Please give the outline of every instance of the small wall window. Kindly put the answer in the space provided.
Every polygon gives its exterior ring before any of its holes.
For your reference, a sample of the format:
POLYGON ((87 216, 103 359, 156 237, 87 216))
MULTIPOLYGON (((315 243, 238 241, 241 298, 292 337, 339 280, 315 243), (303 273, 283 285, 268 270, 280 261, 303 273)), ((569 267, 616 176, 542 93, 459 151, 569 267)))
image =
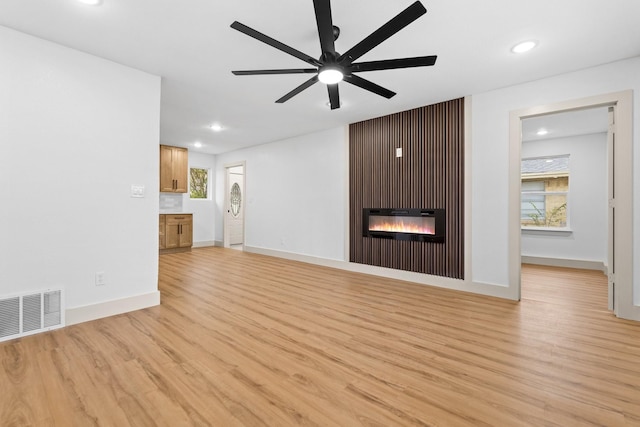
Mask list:
POLYGON ((190 188, 190 199, 208 199, 208 192, 209 182, 208 184, 209 173, 208 169, 198 168, 190 168, 189 174, 190 188))
POLYGON ((521 227, 526 228, 567 228, 569 224, 568 207, 569 181, 569 155, 555 156, 523 159, 521 165, 521 227))

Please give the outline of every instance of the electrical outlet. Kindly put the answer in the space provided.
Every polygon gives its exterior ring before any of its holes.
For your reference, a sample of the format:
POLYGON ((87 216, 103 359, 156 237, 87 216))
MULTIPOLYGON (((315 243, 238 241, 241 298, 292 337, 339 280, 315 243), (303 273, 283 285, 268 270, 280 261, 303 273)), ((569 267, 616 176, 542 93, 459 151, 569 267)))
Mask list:
POLYGON ((103 286, 106 284, 105 273, 103 272, 96 272, 95 277, 95 285, 98 286, 103 286))

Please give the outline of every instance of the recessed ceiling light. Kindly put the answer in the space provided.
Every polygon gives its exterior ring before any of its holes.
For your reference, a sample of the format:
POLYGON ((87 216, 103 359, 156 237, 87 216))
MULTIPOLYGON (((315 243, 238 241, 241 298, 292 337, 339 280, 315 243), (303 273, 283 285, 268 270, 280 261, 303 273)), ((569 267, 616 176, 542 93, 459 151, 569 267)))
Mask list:
POLYGON ((102 0, 76 0, 79 2, 88 5, 96 6, 101 4, 102 2, 102 0))
POLYGON ((212 124, 210 127, 210 129, 216 132, 218 132, 222 130, 222 126, 219 124, 212 124))
POLYGON ((529 51, 535 47, 536 47, 537 43, 536 41, 530 40, 531 41, 526 41, 519 43, 510 50, 514 53, 523 53, 529 51))
POLYGON ((539 136, 543 136, 548 134, 549 133, 547 129, 541 128, 543 129, 539 129, 536 134, 539 136))
POLYGON ((202 147, 202 143, 199 142, 195 142, 194 145, 194 147, 198 148, 202 147))

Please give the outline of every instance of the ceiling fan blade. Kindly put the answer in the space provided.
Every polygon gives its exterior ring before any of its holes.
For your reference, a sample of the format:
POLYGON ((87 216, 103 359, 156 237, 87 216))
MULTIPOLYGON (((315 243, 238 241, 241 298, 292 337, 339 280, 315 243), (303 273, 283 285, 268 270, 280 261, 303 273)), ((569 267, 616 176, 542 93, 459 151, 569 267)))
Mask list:
POLYGON ((332 18, 330 0, 313 0, 317 25, 321 48, 323 55, 327 52, 329 52, 335 55, 335 49, 332 18))
POLYGON ((279 99, 274 102, 279 103, 283 103, 290 99, 301 92, 314 84, 318 82, 318 76, 316 75, 310 79, 305 82, 296 88, 279 99))
POLYGON ((351 72, 357 72, 370 71, 417 67, 427 66, 431 66, 435 64, 437 58, 436 54, 431 56, 427 56, 397 59, 374 61, 354 63, 348 68, 351 72))
POLYGON ((337 61, 343 65, 350 64, 411 23, 427 12, 421 2, 417 1, 389 21, 339 57, 337 61))
POLYGON ((340 108, 340 102, 338 84, 336 83, 337 84, 333 84, 327 85, 330 103, 331 110, 337 109, 340 108))
POLYGON ((318 67, 322 65, 320 61, 272 38, 237 21, 235 21, 231 24, 231 28, 235 29, 249 36, 265 43, 277 49, 289 54, 310 64, 318 67))
POLYGON ((319 71, 315 68, 307 68, 303 69, 282 69, 260 70, 250 70, 232 71, 233 74, 238 76, 247 75, 262 75, 285 74, 301 74, 316 73, 319 71))
POLYGON ((355 75, 351 74, 351 75, 344 75, 344 81, 384 97, 388 99, 396 95, 396 93, 367 80, 355 75))

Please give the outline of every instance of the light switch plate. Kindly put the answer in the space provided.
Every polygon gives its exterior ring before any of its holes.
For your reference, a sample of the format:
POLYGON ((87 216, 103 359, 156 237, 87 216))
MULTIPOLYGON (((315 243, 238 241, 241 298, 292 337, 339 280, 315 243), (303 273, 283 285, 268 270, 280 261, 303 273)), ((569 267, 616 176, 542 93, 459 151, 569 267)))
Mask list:
POLYGON ((95 277, 95 285, 98 286, 103 286, 106 284, 106 280, 105 273, 101 271, 100 272, 96 272, 95 277))
POLYGON ((396 157, 398 158, 402 157, 402 149, 403 148, 399 147, 397 148, 396 149, 396 157))
POLYGON ((131 197, 139 198, 143 198, 144 196, 144 189, 145 189, 144 185, 131 185, 131 197))

